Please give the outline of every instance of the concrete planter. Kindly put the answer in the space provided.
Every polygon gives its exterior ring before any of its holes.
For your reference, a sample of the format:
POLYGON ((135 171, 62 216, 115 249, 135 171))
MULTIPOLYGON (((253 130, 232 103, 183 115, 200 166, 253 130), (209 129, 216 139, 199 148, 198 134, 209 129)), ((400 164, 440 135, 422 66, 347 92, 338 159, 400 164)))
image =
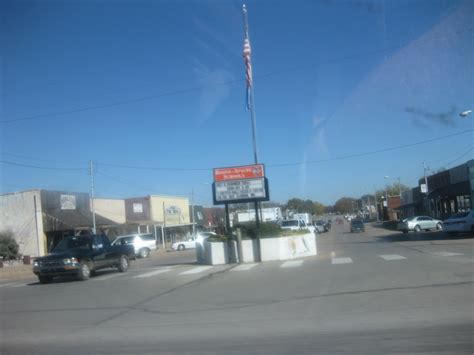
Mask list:
MULTIPOLYGON (((317 251, 316 236, 312 233, 283 237, 267 238, 261 239, 261 249, 262 261, 282 260, 286 260, 315 255, 317 255, 317 251)), ((201 245, 197 245, 196 251, 198 263, 213 265, 225 264, 229 263, 229 251, 228 244, 223 242, 205 242, 201 245)), ((254 262, 258 260, 258 244, 257 240, 242 240, 243 258, 243 262, 254 262)), ((237 254, 236 242, 231 242, 235 252, 237 254)))

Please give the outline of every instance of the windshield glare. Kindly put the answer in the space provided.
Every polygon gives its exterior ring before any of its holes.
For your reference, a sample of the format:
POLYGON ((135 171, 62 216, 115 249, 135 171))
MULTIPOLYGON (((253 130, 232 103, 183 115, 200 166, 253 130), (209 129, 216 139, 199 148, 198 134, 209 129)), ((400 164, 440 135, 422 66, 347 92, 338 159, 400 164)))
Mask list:
POLYGON ((76 248, 88 250, 91 249, 91 240, 88 238, 81 237, 83 238, 67 238, 60 241, 53 251, 64 251, 70 249, 76 249, 76 248))

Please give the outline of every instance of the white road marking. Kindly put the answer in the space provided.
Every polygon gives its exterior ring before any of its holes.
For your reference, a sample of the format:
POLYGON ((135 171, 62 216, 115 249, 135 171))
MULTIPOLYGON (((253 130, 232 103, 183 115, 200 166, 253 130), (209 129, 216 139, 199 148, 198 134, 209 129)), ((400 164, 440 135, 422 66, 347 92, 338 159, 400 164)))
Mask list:
POLYGON ((207 270, 213 267, 211 266, 200 266, 183 272, 178 275, 183 275, 196 274, 207 270))
POLYGON ((11 287, 13 288, 14 286, 14 288, 26 286, 29 284, 26 283, 21 283, 23 284, 18 284, 10 286, 11 287))
POLYGON ((247 264, 243 264, 236 267, 230 270, 233 271, 247 271, 253 268, 259 264, 256 263, 251 263, 247 264))
POLYGON ((105 275, 107 276, 102 276, 98 275, 98 276, 92 278, 92 281, 100 281, 115 278, 123 275, 123 273, 114 273, 116 274, 105 275))
POLYGON ((295 260, 293 261, 287 261, 280 265, 281 268, 285 268, 300 267, 303 263, 305 261, 301 260, 295 260))
POLYGON ((385 260, 389 261, 396 260, 400 260, 407 259, 406 257, 396 254, 392 254, 388 255, 378 255, 385 260))
POLYGON ((465 254, 453 252, 442 251, 440 252, 433 252, 432 254, 440 256, 460 256, 465 254))
POLYGON ((134 278, 144 278, 151 277, 164 273, 171 271, 171 268, 164 268, 160 269, 149 272, 132 277, 134 278))
POLYGON ((332 258, 332 264, 348 264, 353 263, 353 260, 349 257, 342 257, 340 258, 332 258))
POLYGON ((15 282, 11 282, 11 283, 0 284, 0 287, 4 287, 13 285, 17 284, 15 282))

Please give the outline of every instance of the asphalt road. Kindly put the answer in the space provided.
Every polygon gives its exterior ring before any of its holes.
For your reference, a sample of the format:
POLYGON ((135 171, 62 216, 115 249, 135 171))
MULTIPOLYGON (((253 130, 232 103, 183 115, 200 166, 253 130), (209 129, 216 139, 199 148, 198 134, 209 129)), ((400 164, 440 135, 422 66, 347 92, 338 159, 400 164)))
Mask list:
POLYGON ((46 285, 39 285, 34 278, 0 285, 1 316, 1 354, 33 353, 52 354, 90 354, 237 353, 421 353, 474 354, 474 315, 473 310, 474 240, 472 236, 446 238, 442 232, 411 234, 406 235, 369 226, 365 233, 351 234, 347 224, 333 226, 333 231, 318 236, 318 255, 294 261, 208 267, 196 265, 193 251, 156 254, 153 258, 137 261, 126 274, 105 271, 85 282, 62 280, 46 285))

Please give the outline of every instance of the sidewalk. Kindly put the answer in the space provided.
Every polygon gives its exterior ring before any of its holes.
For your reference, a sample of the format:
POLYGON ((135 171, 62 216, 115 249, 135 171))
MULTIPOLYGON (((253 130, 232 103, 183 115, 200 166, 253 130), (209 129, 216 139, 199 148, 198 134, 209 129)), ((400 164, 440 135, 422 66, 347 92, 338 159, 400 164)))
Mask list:
POLYGON ((32 265, 25 265, 5 266, 4 264, 4 268, 0 268, 0 282, 7 281, 22 279, 27 278, 34 277, 34 275, 32 269, 32 265))

